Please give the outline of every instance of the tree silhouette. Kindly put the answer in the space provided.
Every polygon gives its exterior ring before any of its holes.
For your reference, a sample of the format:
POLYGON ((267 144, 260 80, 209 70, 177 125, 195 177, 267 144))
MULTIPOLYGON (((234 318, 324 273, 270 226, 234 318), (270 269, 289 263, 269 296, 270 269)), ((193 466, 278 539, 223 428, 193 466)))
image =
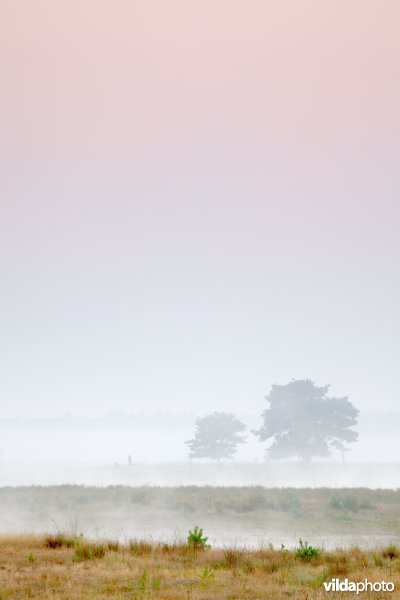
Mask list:
POLYGON ((222 458, 233 458, 237 450, 238 444, 244 443, 244 439, 241 433, 246 429, 245 425, 236 418, 234 414, 213 412, 215 413, 196 420, 195 437, 184 443, 190 447, 190 452, 189 456, 192 458, 209 458, 219 460, 222 458))
POLYGON ((346 397, 339 398, 327 397, 329 386, 318 387, 310 380, 293 380, 285 385, 273 385, 270 392, 266 397, 270 407, 262 413, 264 422, 261 428, 253 432, 262 442, 273 438, 273 442, 268 451, 268 457, 279 459, 298 457, 306 461, 311 461, 312 457, 326 457, 330 455, 333 448, 343 452, 347 450, 345 444, 355 442, 359 435, 350 428, 357 424, 357 417, 359 412, 346 397))

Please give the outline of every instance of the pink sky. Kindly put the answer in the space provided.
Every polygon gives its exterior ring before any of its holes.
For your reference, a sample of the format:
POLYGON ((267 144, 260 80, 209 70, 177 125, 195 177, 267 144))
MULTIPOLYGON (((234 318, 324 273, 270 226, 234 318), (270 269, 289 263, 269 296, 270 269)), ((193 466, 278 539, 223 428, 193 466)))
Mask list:
POLYGON ((0 397, 8 400, 9 414, 103 413, 115 408, 128 411, 233 409, 261 412, 269 385, 307 376, 321 385, 332 383, 334 394, 347 395, 362 409, 398 409, 400 270, 400 2, 396 0, 198 0, 0 0, 0 332, 0 397))
POLYGON ((384 146, 390 161, 390 151, 398 147, 400 128, 399 28, 400 24, 400 4, 395 0, 350 0, 330 1, 311 0, 226 1, 106 1, 2 0, 0 24, 0 65, 2 81, 0 125, 3 151, 10 161, 28 161, 127 162, 127 156, 153 161, 166 147, 209 146, 223 150, 240 145, 249 155, 272 152, 288 162, 298 153, 328 160, 344 152, 368 151, 369 147, 384 146))

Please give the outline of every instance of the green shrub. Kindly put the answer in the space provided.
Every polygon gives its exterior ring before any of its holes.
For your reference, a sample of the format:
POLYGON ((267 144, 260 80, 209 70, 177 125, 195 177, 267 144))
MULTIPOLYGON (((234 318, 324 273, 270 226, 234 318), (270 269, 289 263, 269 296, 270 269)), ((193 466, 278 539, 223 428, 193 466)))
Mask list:
POLYGON ((210 567, 206 566, 203 570, 201 574, 201 582, 204 586, 208 583, 213 582, 215 579, 215 575, 213 571, 210 567))
POLYGON ((316 558, 320 556, 321 552, 319 548, 311 546, 307 541, 300 539, 299 542, 299 547, 296 551, 295 556, 303 560, 311 560, 312 558, 316 558))
POLYGON ((210 548, 210 545, 207 544, 208 538, 207 536, 203 536, 203 529, 199 528, 200 527, 195 526, 193 530, 189 530, 187 539, 188 545, 195 549, 201 549, 210 548))
POLYGON ((138 579, 137 582, 137 587, 140 592, 146 592, 150 586, 150 579, 148 574, 146 569, 138 579))

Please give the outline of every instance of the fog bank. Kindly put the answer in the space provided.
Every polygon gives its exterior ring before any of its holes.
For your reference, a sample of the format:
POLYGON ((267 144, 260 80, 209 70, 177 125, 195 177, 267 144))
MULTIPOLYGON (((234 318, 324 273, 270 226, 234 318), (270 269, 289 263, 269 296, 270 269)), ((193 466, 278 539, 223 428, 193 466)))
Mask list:
MULTIPOLYGON (((154 415, 135 415, 113 414, 100 418, 85 418, 68 415, 55 419, 0 419, 0 465, 49 463, 99 464, 126 464, 130 454, 134 463, 153 462, 184 462, 188 460, 188 449, 184 442, 193 437, 196 415, 188 413, 175 415, 162 414, 154 415)), ((351 446, 345 461, 360 463, 395 462, 400 460, 400 413, 365 413, 360 415, 358 424, 359 440, 351 446)), ((246 443, 239 446, 235 460, 248 462, 263 461, 267 445, 257 441, 251 430, 260 428, 262 418, 257 415, 238 415, 246 425, 246 443)), ((330 459, 335 462, 343 460, 341 454, 337 453, 330 459)))
POLYGON ((77 485, 105 486, 112 485, 145 486, 235 486, 292 487, 296 488, 309 487, 360 487, 394 489, 400 489, 400 463, 351 463, 317 462, 310 464, 294 462, 257 462, 209 463, 195 464, 188 461, 184 463, 138 463, 131 465, 49 463, 45 464, 4 464, 0 466, 1 486, 41 486, 70 484, 77 485))

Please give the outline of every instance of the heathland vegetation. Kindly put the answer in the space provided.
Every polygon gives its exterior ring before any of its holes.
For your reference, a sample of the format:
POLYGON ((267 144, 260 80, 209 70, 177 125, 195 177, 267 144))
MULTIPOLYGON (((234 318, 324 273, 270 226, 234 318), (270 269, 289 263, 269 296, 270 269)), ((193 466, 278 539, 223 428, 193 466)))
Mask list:
MULTIPOLYGON (((139 539, 132 539, 123 544, 113 540, 92 541, 60 532, 54 535, 38 536, 29 535, 0 537, 0 599, 38 598, 43 599, 58 598, 64 600, 106 598, 146 600, 201 600, 310 599, 325 598, 324 583, 336 578, 358 581, 368 580, 374 582, 389 581, 397 588, 400 584, 400 549, 393 545, 367 550, 355 548, 330 551, 315 547, 301 540, 295 549, 264 547, 253 550, 231 547, 216 549, 200 544, 190 543, 190 533, 187 541, 171 543, 152 543, 139 539)), ((372 592, 363 594, 364 598, 381 597, 372 592)), ((348 593, 346 597, 355 599, 356 594, 348 593)))

